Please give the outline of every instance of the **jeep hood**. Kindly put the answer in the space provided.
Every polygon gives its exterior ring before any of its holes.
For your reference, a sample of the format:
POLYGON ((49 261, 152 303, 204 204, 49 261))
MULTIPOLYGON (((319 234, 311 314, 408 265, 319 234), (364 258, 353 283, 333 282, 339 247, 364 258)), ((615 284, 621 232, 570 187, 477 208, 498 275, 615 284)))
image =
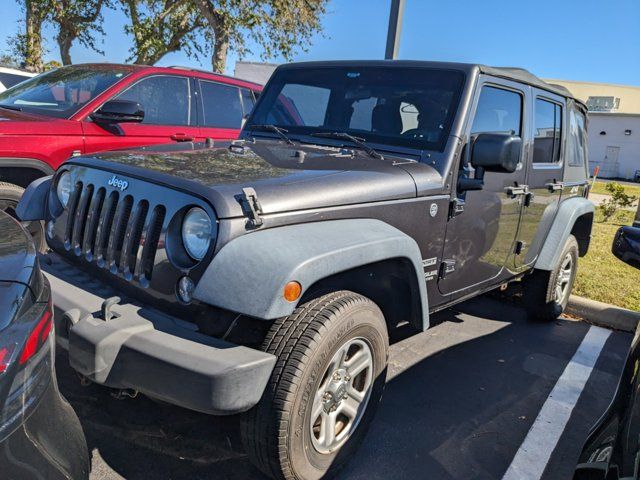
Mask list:
MULTIPOLYGON (((221 148, 165 153, 145 151, 111 152, 92 157, 75 158, 70 162, 108 170, 123 176, 129 181, 137 179, 148 180, 204 197, 212 203, 220 219, 244 215, 238 197, 246 186, 253 188, 256 192, 264 214, 416 197, 416 185, 406 166, 416 165, 414 161, 401 158, 387 157, 383 160, 372 158, 361 152, 318 146, 301 146, 297 148, 274 142, 260 142, 237 149, 221 148)), ((432 168, 422 164, 427 170, 432 168)))

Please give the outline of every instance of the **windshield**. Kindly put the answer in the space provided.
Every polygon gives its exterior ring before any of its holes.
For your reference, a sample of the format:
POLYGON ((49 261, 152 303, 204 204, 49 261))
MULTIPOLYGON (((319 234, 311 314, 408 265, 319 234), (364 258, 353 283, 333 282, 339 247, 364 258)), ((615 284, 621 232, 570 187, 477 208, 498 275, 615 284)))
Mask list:
POLYGON ((289 135, 302 134, 308 135, 321 132, 345 132, 369 142, 429 150, 443 150, 457 106, 460 93, 464 80, 464 74, 458 71, 408 67, 331 67, 283 69, 272 78, 247 126, 248 131, 252 125, 273 125, 286 129, 289 135))
POLYGON ((130 70, 125 67, 92 65, 66 67, 58 69, 36 76, 0 93, 0 105, 12 109, 62 118, 68 118, 90 101, 114 84, 126 76, 130 70))

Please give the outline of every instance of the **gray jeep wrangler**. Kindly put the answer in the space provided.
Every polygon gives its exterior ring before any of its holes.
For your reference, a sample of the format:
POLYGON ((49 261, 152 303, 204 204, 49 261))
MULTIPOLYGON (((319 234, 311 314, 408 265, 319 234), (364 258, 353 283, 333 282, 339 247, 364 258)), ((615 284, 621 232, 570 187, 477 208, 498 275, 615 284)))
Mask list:
POLYGON ((524 70, 464 64, 402 61, 292 63, 277 69, 244 127, 241 140, 228 145, 199 146, 190 151, 130 151, 70 159, 51 177, 33 182, 17 209, 23 220, 44 220, 51 252, 42 260, 54 290, 59 343, 68 349, 71 366, 92 381, 112 388, 134 390, 176 405, 215 415, 241 414, 242 434, 249 457, 264 473, 275 478, 317 479, 334 472, 348 459, 362 439, 378 405, 384 388, 390 334, 401 325, 419 332, 428 328, 430 313, 518 280, 523 303, 535 320, 552 320, 562 313, 573 286, 578 258, 587 253, 595 208, 587 198, 586 107, 563 88, 547 84, 524 70))

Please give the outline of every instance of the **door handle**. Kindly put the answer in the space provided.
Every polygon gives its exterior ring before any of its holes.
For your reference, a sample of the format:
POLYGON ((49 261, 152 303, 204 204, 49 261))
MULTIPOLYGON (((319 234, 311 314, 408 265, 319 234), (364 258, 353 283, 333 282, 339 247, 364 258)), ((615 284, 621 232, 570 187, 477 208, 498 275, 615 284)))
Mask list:
POLYGON ((550 192, 555 192, 563 189, 563 185, 562 183, 550 182, 552 183, 548 183, 544 186, 546 186, 550 192))
POLYGON ((506 194, 511 198, 514 198, 518 196, 527 194, 528 192, 528 186, 524 185, 523 186, 519 186, 507 187, 505 189, 506 194))
POLYGON ((194 137, 186 134, 184 133, 176 133, 172 135, 171 134, 170 138, 175 141, 178 142, 189 142, 194 140, 194 137))

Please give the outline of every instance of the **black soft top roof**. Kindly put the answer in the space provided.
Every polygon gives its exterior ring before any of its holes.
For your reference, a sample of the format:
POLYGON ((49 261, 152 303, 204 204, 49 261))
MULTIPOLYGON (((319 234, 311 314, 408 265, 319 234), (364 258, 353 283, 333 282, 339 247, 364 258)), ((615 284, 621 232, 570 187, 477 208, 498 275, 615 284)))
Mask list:
POLYGON ((513 67, 493 67, 480 64, 449 62, 419 61, 409 60, 359 60, 355 61, 328 61, 298 62, 282 65, 277 70, 295 68, 331 66, 342 67, 348 66, 359 67, 371 66, 402 67, 417 67, 450 69, 461 70, 468 74, 474 73, 474 70, 479 72, 498 77, 512 80, 533 86, 567 98, 571 98, 582 104, 580 100, 575 98, 571 92, 563 86, 554 84, 550 84, 531 73, 525 69, 513 67))

